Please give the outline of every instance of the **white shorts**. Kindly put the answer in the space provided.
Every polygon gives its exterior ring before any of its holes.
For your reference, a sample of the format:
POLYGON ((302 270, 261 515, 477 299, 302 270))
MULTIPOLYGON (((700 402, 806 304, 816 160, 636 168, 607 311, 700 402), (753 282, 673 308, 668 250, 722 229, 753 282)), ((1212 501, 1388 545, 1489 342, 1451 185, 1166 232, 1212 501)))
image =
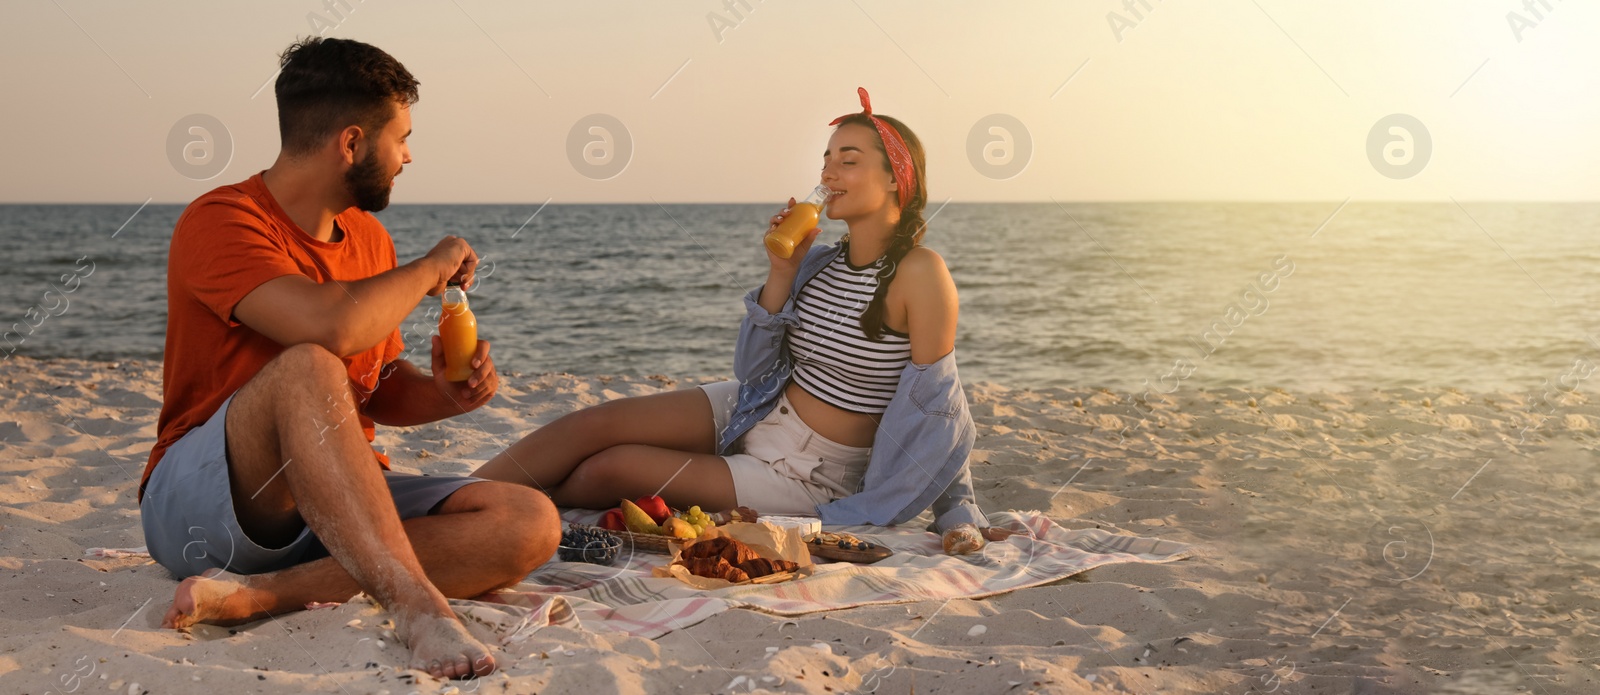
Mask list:
MULTIPOLYGON (((785 395, 781 395, 770 414, 742 436, 743 453, 724 456, 733 478, 737 502, 762 514, 816 516, 816 506, 859 492, 870 457, 871 448, 845 446, 817 434, 801 420, 785 395)), ((701 385, 711 403, 715 427, 719 438, 737 404, 739 381, 725 381, 701 385)))

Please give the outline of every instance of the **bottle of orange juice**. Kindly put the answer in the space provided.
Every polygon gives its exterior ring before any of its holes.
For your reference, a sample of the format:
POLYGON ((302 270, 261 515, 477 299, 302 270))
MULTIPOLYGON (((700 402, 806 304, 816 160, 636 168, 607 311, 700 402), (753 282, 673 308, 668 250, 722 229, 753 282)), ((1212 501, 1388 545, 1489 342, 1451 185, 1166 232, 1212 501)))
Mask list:
POLYGON ((447 283, 447 289, 442 295, 442 309, 439 321, 439 329, 446 365, 445 373, 447 380, 454 382, 466 381, 474 370, 471 362, 475 353, 478 340, 476 319, 469 307, 466 294, 457 281, 447 283))
POLYGON ((777 228, 767 234, 764 240, 766 247, 779 257, 786 259, 791 257, 797 245, 802 241, 810 230, 817 228, 825 204, 832 192, 827 186, 818 185, 805 199, 792 207, 790 213, 777 228))

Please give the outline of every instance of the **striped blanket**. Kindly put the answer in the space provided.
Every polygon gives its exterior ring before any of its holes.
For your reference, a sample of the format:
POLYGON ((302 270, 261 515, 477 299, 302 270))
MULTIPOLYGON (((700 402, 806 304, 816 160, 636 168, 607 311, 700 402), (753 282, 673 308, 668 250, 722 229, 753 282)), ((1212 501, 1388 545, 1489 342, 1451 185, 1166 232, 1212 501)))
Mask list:
MULTIPOLYGON (((875 564, 822 563, 810 577, 780 584, 735 586, 713 591, 698 591, 675 579, 651 577, 651 569, 667 561, 667 555, 625 551, 612 567, 553 561, 532 573, 521 584, 485 599, 452 602, 465 619, 496 634, 504 645, 519 642, 547 624, 603 631, 620 631, 651 639, 696 624, 720 612, 742 607, 780 615, 794 615, 861 606, 959 598, 974 599, 1053 582, 1103 565, 1128 562, 1165 563, 1191 556, 1190 546, 1170 541, 1115 534, 1099 529, 1068 531, 1037 512, 998 512, 989 515, 991 524, 1018 532, 1006 541, 988 544, 981 553, 956 557, 943 554, 940 536, 911 527, 830 527, 891 548, 896 554, 875 564)), ((599 516, 593 512, 567 511, 563 518, 590 524, 599 516)))

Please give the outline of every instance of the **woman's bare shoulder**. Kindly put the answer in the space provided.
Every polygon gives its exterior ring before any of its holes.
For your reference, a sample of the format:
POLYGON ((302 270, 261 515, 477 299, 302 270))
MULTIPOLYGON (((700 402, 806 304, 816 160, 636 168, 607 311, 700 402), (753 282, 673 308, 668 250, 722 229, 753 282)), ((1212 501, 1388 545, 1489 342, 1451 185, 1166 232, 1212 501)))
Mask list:
POLYGON ((941 255, 932 249, 924 246, 919 246, 910 250, 901 261, 896 271, 897 277, 903 278, 912 289, 924 289, 933 290, 945 285, 954 285, 947 266, 941 255))

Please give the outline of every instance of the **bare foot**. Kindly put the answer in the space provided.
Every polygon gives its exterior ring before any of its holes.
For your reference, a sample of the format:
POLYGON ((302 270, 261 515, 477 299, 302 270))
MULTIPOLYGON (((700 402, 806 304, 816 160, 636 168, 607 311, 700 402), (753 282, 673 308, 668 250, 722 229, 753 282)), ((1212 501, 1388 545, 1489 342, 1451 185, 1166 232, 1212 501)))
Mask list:
POLYGON ((1006 529, 991 526, 980 530, 985 539, 992 542, 999 542, 1005 540, 1016 533, 1006 529))
POLYGON ((425 671, 438 678, 457 679, 487 676, 496 669, 495 660, 484 645, 471 636, 464 627, 454 616, 420 615, 409 618, 397 615, 397 632, 410 648, 412 656, 408 667, 425 671))
POLYGON ((163 628, 186 629, 197 623, 232 625, 248 622, 265 616, 266 612, 251 604, 242 576, 216 569, 184 579, 177 588, 173 602, 162 621, 163 628))

